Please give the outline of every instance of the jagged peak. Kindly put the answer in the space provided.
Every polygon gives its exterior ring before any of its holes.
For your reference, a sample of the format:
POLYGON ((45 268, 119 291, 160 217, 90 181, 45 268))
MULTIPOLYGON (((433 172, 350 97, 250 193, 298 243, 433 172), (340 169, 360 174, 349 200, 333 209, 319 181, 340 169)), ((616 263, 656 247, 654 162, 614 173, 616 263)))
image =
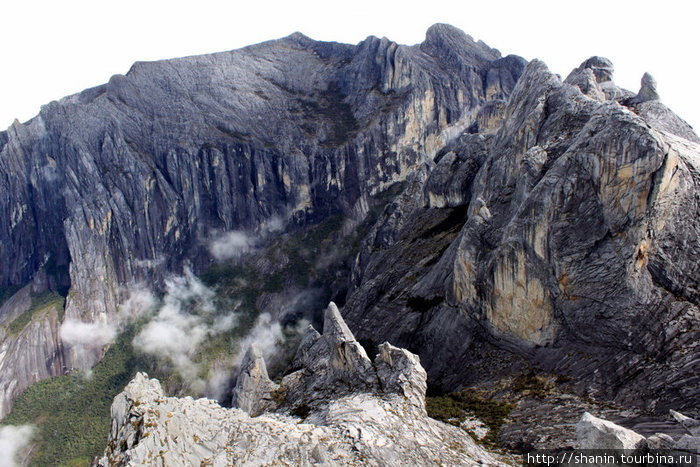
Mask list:
POLYGON ((584 61, 568 75, 565 81, 568 84, 578 87, 584 95, 602 102, 610 100, 619 101, 630 98, 634 94, 617 86, 613 81, 614 69, 612 61, 604 57, 598 56, 592 56, 584 61))
POLYGON ((386 342, 378 346, 378 353, 375 359, 375 366, 382 390, 387 393, 397 393, 401 395, 420 410, 425 410, 425 396, 427 388, 427 374, 420 363, 420 358, 406 349, 398 348, 386 342))
POLYGON ((425 411, 426 373, 421 364, 418 356, 404 349, 385 343, 379 346, 379 352, 374 361, 370 360, 362 346, 357 342, 344 321, 335 303, 330 302, 325 313, 324 334, 320 335, 312 326, 308 326, 297 351, 293 365, 298 370, 285 376, 278 387, 267 376, 262 355, 252 346, 248 349, 233 395, 233 405, 256 415, 268 410, 283 407, 283 411, 303 406, 316 407, 329 403, 333 398, 343 394, 373 393, 379 390, 386 394, 399 394, 418 410, 425 411), (272 391, 284 394, 284 402, 273 402, 272 391))
POLYGON ((650 101, 658 100, 660 99, 659 95, 657 91, 657 85, 656 81, 650 73, 645 72, 641 79, 641 84, 640 89, 636 96, 631 100, 631 104, 635 104, 650 101))
POLYGON ((311 348, 321 337, 319 333, 310 323, 303 335, 299 345, 296 352, 293 362, 293 367, 301 367, 306 359, 311 348))
POLYGON ((268 374, 265 362, 262 353, 256 344, 252 343, 248 348, 243 358, 241 365, 241 372, 256 373, 267 378, 268 374))
POLYGON ((448 24, 442 23, 437 23, 428 28, 424 42, 420 44, 421 50, 430 55, 442 58, 452 59, 454 54, 465 55, 483 60, 490 61, 500 59, 501 55, 499 51, 488 46, 482 41, 477 42, 469 35, 460 29, 448 24))
POLYGON ((592 56, 580 64, 579 67, 571 72, 570 76, 576 72, 586 69, 590 69, 593 73, 598 83, 604 83, 602 82, 612 81, 614 70, 613 62, 607 58, 598 56, 592 56))
POLYGON ((165 394, 158 379, 150 379, 146 373, 142 372, 138 372, 125 388, 124 393, 128 395, 127 397, 133 401, 151 398, 164 397, 165 394))
POLYGON ((270 395, 278 386, 270 380, 262 353, 255 344, 251 344, 246 353, 243 359, 240 372, 234 389, 232 393, 232 405, 246 411, 252 416, 256 416, 265 411, 271 409, 274 405, 270 395))
POLYGON ((334 302, 330 302, 326 310, 324 317, 323 337, 327 340, 340 342, 345 341, 355 341, 354 336, 343 319, 337 306, 334 302))

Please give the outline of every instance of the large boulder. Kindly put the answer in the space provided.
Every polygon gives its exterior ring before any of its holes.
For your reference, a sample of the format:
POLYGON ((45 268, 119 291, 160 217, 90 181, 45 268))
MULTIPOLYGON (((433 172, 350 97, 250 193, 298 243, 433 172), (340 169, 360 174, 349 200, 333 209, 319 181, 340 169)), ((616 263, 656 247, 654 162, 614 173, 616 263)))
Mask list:
POLYGON ((609 421, 598 418, 586 412, 582 417, 576 428, 576 437, 581 449, 623 449, 632 450, 641 448, 646 446, 646 440, 644 436, 609 421))

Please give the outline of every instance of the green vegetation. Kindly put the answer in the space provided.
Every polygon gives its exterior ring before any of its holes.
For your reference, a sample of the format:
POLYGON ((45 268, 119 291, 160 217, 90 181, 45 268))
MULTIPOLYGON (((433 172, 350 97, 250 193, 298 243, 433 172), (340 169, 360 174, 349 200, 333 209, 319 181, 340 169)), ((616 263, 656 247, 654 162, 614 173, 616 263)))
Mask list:
MULTIPOLYGON (((327 218, 318 224, 301 229, 281 242, 277 249, 277 253, 285 255, 288 259, 286 266, 279 272, 284 281, 288 280, 297 285, 305 287, 318 277, 317 264, 318 260, 330 251, 330 242, 335 234, 343 227, 346 218, 338 213, 327 218)), ((273 275, 268 279, 278 284, 281 280, 273 275)))
POLYGON ((216 263, 211 266, 199 276, 203 283, 208 286, 221 288, 238 287, 243 283, 248 282, 254 282, 258 280, 258 275, 254 268, 244 265, 240 265, 228 263, 216 263))
POLYGON ((118 394, 139 369, 150 366, 149 362, 133 354, 131 342, 136 330, 132 328, 120 336, 104 357, 95 367, 89 377, 84 375, 65 375, 41 381, 32 385, 17 397, 12 410, 2 422, 7 425, 35 424, 38 430, 34 438, 36 445, 31 460, 32 466, 53 466, 58 465, 87 466, 94 456, 101 455, 106 445, 110 424, 110 407, 114 396, 118 394))
POLYGON ((12 334, 17 334, 24 329, 36 313, 55 308, 59 311, 59 321, 63 318, 65 298, 56 292, 48 291, 35 295, 31 293, 31 305, 29 309, 20 315, 11 322, 8 327, 8 331, 12 334))
POLYGON ((513 405, 505 402, 483 398, 476 391, 465 390, 441 396, 426 397, 426 406, 428 415, 433 418, 459 427, 465 417, 472 416, 478 418, 489 428, 488 434, 478 442, 489 448, 499 448, 498 433, 512 409, 513 405))
POLYGON ((524 395, 530 395, 541 398, 545 397, 554 390, 554 384, 545 376, 536 374, 534 370, 530 370, 529 372, 518 376, 514 378, 511 388, 514 392, 520 393, 524 395))
MULTIPOLYGON (((285 286, 292 285, 300 289, 311 287, 324 291, 318 301, 328 301, 330 293, 324 286, 328 278, 322 275, 325 271, 318 269, 317 264, 320 258, 330 250, 332 237, 344 226, 345 218, 340 215, 333 215, 318 224, 301 228, 293 232, 281 235, 276 243, 270 246, 261 254, 273 265, 284 265, 262 278, 253 265, 244 261, 240 264, 224 263, 216 263, 199 276, 204 284, 216 290, 217 296, 217 310, 224 314, 236 309, 236 326, 228 331, 211 336, 202 346, 193 358, 205 368, 217 360, 234 358, 238 352, 240 339, 246 335, 255 324, 260 312, 256 303, 262 293, 278 293, 284 290, 285 286)), ((290 329, 286 329, 284 344, 285 355, 293 356, 299 337, 290 329)), ((275 363, 268 362, 268 369, 271 375, 284 371, 287 360, 275 363)), ((323 309, 327 303, 318 303, 319 310, 323 309)))

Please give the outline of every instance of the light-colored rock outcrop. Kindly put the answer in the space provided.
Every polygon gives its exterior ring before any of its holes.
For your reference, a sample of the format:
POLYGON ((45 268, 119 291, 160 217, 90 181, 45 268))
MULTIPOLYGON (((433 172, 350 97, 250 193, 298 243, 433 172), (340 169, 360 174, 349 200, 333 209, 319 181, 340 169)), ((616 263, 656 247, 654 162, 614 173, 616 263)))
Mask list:
POLYGON ((271 381, 269 377, 264 359, 260 351, 256 345, 251 345, 243 358, 237 382, 232 395, 232 403, 233 407, 240 408, 252 416, 256 416, 274 407, 274 395, 279 386, 271 381))
POLYGON ((686 416, 674 410, 669 410, 670 414, 674 420, 678 422, 688 433, 683 435, 673 444, 673 448, 678 450, 690 452, 697 455, 696 461, 700 461, 700 420, 694 419, 686 416))
POLYGON ((668 411, 672 417, 679 423, 687 430, 690 435, 695 436, 700 436, 700 420, 698 420, 688 417, 681 413, 673 410, 668 411))
MULTIPOLYGON (((166 397, 157 381, 139 373, 115 399, 112 408, 112 425, 105 455, 100 462, 101 466, 128 465, 184 466, 199 465, 356 465, 385 466, 424 465, 503 465, 496 458, 474 443, 463 430, 428 418, 425 412, 426 375, 416 355, 384 343, 372 364, 342 319, 336 306, 331 304, 326 313, 323 334, 306 340, 302 368, 285 378, 278 389, 285 399, 277 401, 278 409, 256 416, 238 408, 227 409, 210 400, 166 397)), ((261 364, 259 354, 253 350, 248 352, 234 397, 243 406, 259 409, 270 383, 261 364)))
POLYGON ((579 422, 576 428, 576 434, 579 445, 581 449, 621 449, 632 450, 641 448, 646 446, 646 439, 637 433, 609 421, 598 418, 586 412, 579 422))
MULTIPOLYGON (((587 412, 582 417, 576 427, 576 437, 579 449, 586 449, 624 450, 633 451, 643 454, 649 450, 661 450, 672 451, 676 455, 695 454, 695 462, 700 461, 700 436, 692 433, 700 423, 673 410, 669 410, 672 418, 692 434, 683 434, 676 439, 665 433, 658 433, 645 437, 635 431, 625 428, 614 423, 594 416, 587 412)), ((693 457, 683 457, 685 463, 693 457)))
POLYGON ((657 84, 655 79, 648 73, 644 73, 641 79, 641 85, 640 89, 638 93, 631 101, 632 104, 636 104, 645 102, 650 101, 659 100, 659 96, 657 90, 657 84))

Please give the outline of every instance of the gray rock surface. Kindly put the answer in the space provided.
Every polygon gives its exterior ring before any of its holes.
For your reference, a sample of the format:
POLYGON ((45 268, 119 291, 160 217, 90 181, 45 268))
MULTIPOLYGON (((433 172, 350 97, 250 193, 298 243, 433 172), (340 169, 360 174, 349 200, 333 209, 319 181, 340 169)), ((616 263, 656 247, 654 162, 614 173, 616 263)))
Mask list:
POLYGON ((689 434, 693 436, 700 437, 700 421, 686 416, 674 410, 670 410, 669 413, 689 434))
POLYGON ((647 438, 647 445, 649 449, 672 449, 675 445, 673 438, 666 434, 662 433, 657 433, 652 435, 647 438))
POLYGON ((235 386, 233 390, 232 401, 232 405, 243 410, 252 416, 256 416, 274 407, 275 406, 274 397, 275 392, 279 386, 270 380, 262 353, 255 345, 251 345, 247 351, 242 361, 239 375, 235 386))
MULTIPOLYGON (((447 24, 431 27, 422 45, 406 46, 372 36, 357 45, 318 42, 299 34, 233 51, 164 61, 135 63, 126 75, 114 75, 108 83, 45 105, 39 115, 24 124, 16 123, 0 135, 0 241, 0 286, 27 284, 49 260, 62 271, 62 281, 69 290, 65 318, 88 323, 113 319, 126 286, 143 281, 159 288, 167 274, 176 273, 189 263, 197 273, 212 263, 207 244, 220 233, 237 229, 254 232, 271 219, 280 218, 299 224, 320 220, 333 213, 350 212, 363 196, 374 194, 405 178, 433 158, 435 151, 455 135, 447 127, 465 128, 475 123, 481 108, 493 109, 480 116, 484 124, 498 120, 499 111, 523 69, 525 61, 517 56, 501 57, 500 53, 447 24)), ((55 347, 70 368, 89 369, 103 353, 79 346, 55 347)), ((44 340, 27 345, 46 346, 44 340)))
POLYGON ((581 449, 621 449, 632 450, 639 449, 646 446, 646 439, 642 436, 630 430, 603 419, 597 418, 589 413, 585 413, 579 422, 576 428, 576 432, 577 440, 581 449))
MULTIPOLYGON (((108 445, 99 465, 268 465, 275 464, 288 465, 360 465, 383 466, 424 465, 506 465, 479 446, 460 429, 428 418, 425 412, 425 373, 417 357, 406 350, 383 344, 373 366, 348 362, 343 369, 338 354, 348 345, 357 344, 335 306, 331 304, 326 313, 324 332, 309 349, 304 362, 314 368, 305 367, 294 377, 286 377, 280 385, 287 399, 275 412, 267 412, 253 418, 243 410, 222 408, 212 400, 166 397, 157 381, 139 373, 115 399, 112 406, 112 422, 108 445), (352 375, 358 383, 338 392, 336 384, 352 375), (316 392, 311 399, 293 387, 299 384, 316 392), (382 389, 364 382, 381 380, 382 389), (303 406, 306 413, 299 416, 298 409, 303 406), (301 398, 306 406, 294 398, 301 398)), ((250 384, 252 374, 264 381, 259 353, 248 351, 239 381, 244 377, 246 382, 236 385, 237 399, 259 408, 255 400, 263 398, 259 384, 250 384)), ((363 360, 367 358, 363 352, 346 354, 363 360)))
POLYGON ((30 385, 42 379, 63 374, 66 370, 60 335, 60 317, 63 311, 61 303, 52 302, 40 306, 34 305, 32 313, 33 300, 39 294, 45 291, 46 283, 40 279, 46 276, 40 273, 32 283, 22 288, 0 306, 0 419, 10 411, 14 398, 30 385), (31 318, 23 328, 13 332, 10 327, 15 320, 25 313, 31 313, 31 318))
MULTIPOLYGON (((23 285, 54 265, 54 288, 69 288, 65 318, 91 322, 113 319, 123 286, 143 280, 157 288, 164 276, 190 262, 197 273, 212 263, 206 244, 222 232, 239 229, 253 232, 277 216, 298 225, 321 220, 334 213, 366 213, 366 198, 402 180, 405 186, 369 228, 352 266, 343 310, 357 341, 330 306, 323 336, 310 329, 286 378, 285 411, 321 408, 331 386, 337 399, 380 391, 384 383, 415 400, 410 377, 382 378, 358 340, 373 346, 386 341, 418 353, 432 383, 447 390, 480 385, 496 370, 507 376, 528 366, 572 378, 571 389, 583 397, 636 406, 658 416, 673 407, 697 417, 700 397, 700 196, 700 140, 691 128, 658 100, 652 80, 645 78, 637 97, 613 84, 611 62, 598 56, 587 60, 563 82, 541 62, 505 56, 448 25, 434 25, 422 44, 410 47, 371 37, 356 46, 316 42, 300 34, 230 52, 134 65, 126 76, 114 76, 109 83, 45 106, 37 117, 0 134, 0 259, 0 285, 23 285)), ((25 348, 48 349, 16 374, 47 376, 46 361, 68 368, 87 368, 100 358, 102 349, 62 346, 47 330, 32 335, 12 355, 34 355, 25 348)), ((322 447, 313 447, 314 458, 324 458, 322 447)))
POLYGON ((684 451, 691 452, 700 455, 700 436, 683 435, 674 445, 674 449, 684 451))
MULTIPOLYGON (((424 166, 455 133, 447 128, 465 128, 479 121, 486 125, 495 123, 526 62, 516 56, 501 58, 500 53, 449 25, 434 25, 421 45, 405 46, 371 36, 357 45, 318 42, 299 34, 228 52, 153 62, 136 62, 126 75, 115 75, 105 84, 45 105, 38 116, 23 124, 15 123, 0 136, 0 269, 0 286, 27 284, 49 260, 62 272, 62 281, 69 290, 65 317, 88 323, 113 319, 126 286, 144 281, 159 289, 166 274, 179 272, 188 263, 197 273, 212 263, 207 244, 223 232, 234 230, 256 231, 271 219, 280 218, 299 224, 321 220, 333 213, 350 212, 362 197, 379 192, 424 166)), ((95 363, 103 353, 76 345, 52 349, 61 353, 69 368, 86 369, 95 363)))
POLYGON ((634 93, 619 87, 613 81, 614 68, 612 63, 609 59, 602 57, 595 56, 586 60, 578 67, 572 71, 564 82, 578 87, 583 94, 602 102, 606 100, 622 101, 634 97, 634 93))
POLYGON ((398 393, 421 412, 425 413, 425 395, 427 388, 426 380, 427 376, 417 356, 404 349, 395 347, 388 343, 384 343, 379 346, 379 352, 375 361, 375 365, 381 390, 386 393, 398 393))
MULTIPOLYGON (((386 340, 418 352, 432 382, 446 390, 478 385, 492 378, 492 364, 505 374, 519 372, 524 362, 545 371, 574 377, 574 392, 596 399, 610 399, 661 414, 673 407, 697 412, 700 366, 698 347, 700 277, 696 258, 700 253, 699 197, 700 148, 691 129, 672 123, 671 112, 652 119, 646 108, 659 102, 627 103, 623 94, 614 99, 588 96, 578 87, 562 82, 536 59, 526 67, 507 103, 498 132, 463 136, 483 142, 484 150, 474 151, 470 145, 446 147, 434 170, 419 178, 384 212, 367 238, 354 266, 351 289, 343 312, 359 339, 378 343, 386 340)), ((611 68, 604 59, 589 60, 580 67, 595 84, 610 83, 611 68)))
MULTIPOLYGON (((304 338, 295 358, 301 368, 285 376, 281 383, 285 396, 283 404, 290 411, 315 407, 324 403, 331 395, 336 397, 359 392, 376 392, 379 388, 379 383, 375 369, 365 350, 357 341, 341 316, 336 304, 331 302, 326 310, 324 317, 323 334, 318 337, 308 349, 304 349, 305 340, 304 338)), ((307 336, 314 336, 313 331, 309 330, 307 336)))
POLYGON ((659 100, 659 96, 657 90, 657 84, 655 79, 648 73, 644 73, 641 79, 641 86, 639 91, 635 97, 631 101, 631 103, 641 103, 655 100, 659 100))

